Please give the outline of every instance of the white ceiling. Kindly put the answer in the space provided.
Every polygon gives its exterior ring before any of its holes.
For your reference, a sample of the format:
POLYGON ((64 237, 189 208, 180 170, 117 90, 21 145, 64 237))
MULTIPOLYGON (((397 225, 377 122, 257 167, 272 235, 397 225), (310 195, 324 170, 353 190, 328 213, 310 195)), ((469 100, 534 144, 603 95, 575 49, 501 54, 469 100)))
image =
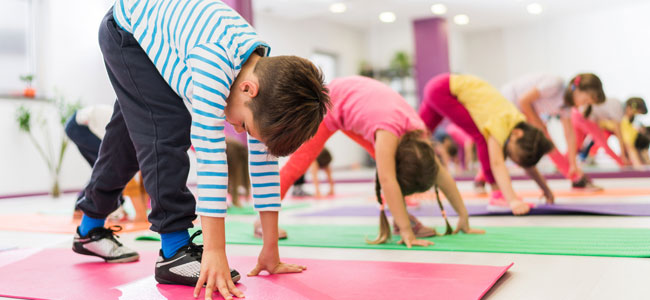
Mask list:
POLYGON ((594 10, 620 6, 633 2, 648 1, 646 0, 443 0, 439 1, 433 0, 253 0, 254 9, 256 13, 269 14, 279 17, 296 20, 314 18, 323 19, 363 29, 382 25, 378 18, 379 13, 386 11, 393 11, 397 17, 397 22, 409 22, 414 19, 432 17, 430 6, 436 3, 444 3, 448 9, 446 17, 450 19, 457 14, 467 14, 470 19, 469 25, 463 26, 459 29, 470 31, 509 26, 549 18, 576 13, 585 10, 594 10), (534 2, 540 3, 544 9, 542 15, 531 15, 526 11, 526 6, 534 2), (334 14, 329 11, 329 5, 336 2, 346 3, 347 11, 340 14, 334 14))

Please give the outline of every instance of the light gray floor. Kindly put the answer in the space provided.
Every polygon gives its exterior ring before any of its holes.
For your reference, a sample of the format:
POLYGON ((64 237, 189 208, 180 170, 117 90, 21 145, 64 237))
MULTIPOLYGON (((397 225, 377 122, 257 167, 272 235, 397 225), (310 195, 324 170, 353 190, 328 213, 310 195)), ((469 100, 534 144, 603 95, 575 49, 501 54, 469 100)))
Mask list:
MULTIPOLYGON (((489 265, 505 265, 511 262, 516 263, 487 295, 485 299, 650 299, 650 286, 647 282, 650 269, 650 259, 624 258, 482 253, 381 250, 281 247, 282 257, 328 259, 443 263, 489 265)), ((554 216, 535 216, 519 217, 507 216, 503 217, 472 217, 471 224, 476 227, 487 226, 550 226, 650 228, 650 217, 554 216)), ((31 213, 49 211, 56 213, 66 213, 74 201, 72 194, 55 200, 46 197, 38 197, 7 200, 0 200, 0 214, 31 213)), ((71 235, 0 231, 0 245, 10 245, 18 247, 70 247, 71 235)), ((372 201, 373 190, 371 184, 340 185, 337 186, 337 192, 348 196, 335 200, 316 200, 309 210, 372 201)), ((281 222, 288 224, 306 223, 315 224, 331 223, 344 224, 376 224, 376 218, 352 217, 328 218, 298 218, 293 215, 307 211, 290 211, 282 212, 281 222)), ((566 203, 577 202, 650 202, 650 195, 624 197, 559 198, 558 202, 566 203)), ((631 188, 648 187, 649 179, 618 179, 614 180, 598 180, 599 184, 607 188, 631 188)), ((139 251, 157 251, 158 243, 134 242, 137 233, 119 234, 124 243, 139 251)), ((260 246, 228 245, 227 250, 229 255, 257 255, 260 246)), ((437 217, 420 218, 426 224, 442 225, 442 219, 437 217)), ((552 188, 567 190, 569 184, 565 181, 551 181, 552 188)), ((534 184, 527 182, 515 182, 516 189, 529 190, 534 188, 534 184)), ((230 216, 229 219, 252 221, 253 216, 230 216)), ((459 183, 460 190, 471 190, 471 183, 459 183)), ((486 200, 466 199, 471 203, 478 203, 486 200)))

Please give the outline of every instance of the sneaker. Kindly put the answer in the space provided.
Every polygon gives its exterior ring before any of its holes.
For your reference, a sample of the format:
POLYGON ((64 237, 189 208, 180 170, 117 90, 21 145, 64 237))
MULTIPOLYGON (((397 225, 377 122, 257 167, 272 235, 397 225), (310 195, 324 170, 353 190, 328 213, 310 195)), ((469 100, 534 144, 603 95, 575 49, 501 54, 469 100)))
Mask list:
MULTIPOLYGON (((192 242, 194 238, 200 235, 203 231, 199 230, 191 236, 189 244, 179 249, 175 255, 169 258, 165 259, 163 255, 162 248, 159 252, 155 267, 155 277, 156 281, 162 284, 173 284, 180 285, 195 286, 198 280, 200 274, 203 249, 203 245, 197 245, 192 242)), ((238 271, 231 269, 231 276, 234 283, 238 282, 241 277, 238 271)))
POLYGON ((596 192, 601 191, 604 189, 601 187, 597 186, 593 184, 589 178, 585 175, 578 180, 579 181, 572 182, 572 188, 574 189, 586 191, 591 192, 596 192))
POLYGON ((109 228, 99 227, 93 229, 85 236, 81 236, 78 227, 74 238, 72 250, 77 253, 84 255, 88 255, 100 257, 109 263, 120 263, 136 261, 139 259, 139 254, 136 252, 122 245, 117 239, 119 237, 114 233, 122 230, 121 226, 116 225, 109 228))
MULTIPOLYGON (((414 216, 410 214, 408 214, 412 229, 416 237, 421 238, 435 236, 437 233, 435 229, 425 226, 414 216)), ((397 236, 398 235, 400 234, 400 230, 394 220, 393 223, 394 232, 397 236)))
MULTIPOLYGON (((488 212, 497 213, 508 213, 512 212, 512 208, 511 208, 509 203, 505 199, 501 191, 492 191, 487 209, 488 212)), ((533 203, 524 202, 531 208, 535 207, 533 203)))

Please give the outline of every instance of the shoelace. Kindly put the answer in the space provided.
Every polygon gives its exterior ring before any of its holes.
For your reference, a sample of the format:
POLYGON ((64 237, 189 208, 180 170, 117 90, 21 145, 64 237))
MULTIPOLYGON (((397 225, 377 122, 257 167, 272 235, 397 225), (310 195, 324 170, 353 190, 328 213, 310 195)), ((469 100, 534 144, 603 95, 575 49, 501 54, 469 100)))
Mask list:
POLYGON ((190 243, 189 243, 187 252, 189 253, 191 257, 197 257, 198 255, 198 260, 201 261, 202 257, 203 249, 203 245, 198 245, 194 243, 193 242, 194 238, 202 234, 202 230, 197 230, 190 238, 190 243))
POLYGON ((122 245, 116 238, 120 236, 116 234, 116 232, 120 232, 123 228, 122 226, 118 225, 114 225, 107 228, 101 228, 104 229, 100 231, 97 235, 94 235, 90 238, 93 240, 99 240, 105 237, 110 239, 114 242, 119 246, 123 246, 122 245))

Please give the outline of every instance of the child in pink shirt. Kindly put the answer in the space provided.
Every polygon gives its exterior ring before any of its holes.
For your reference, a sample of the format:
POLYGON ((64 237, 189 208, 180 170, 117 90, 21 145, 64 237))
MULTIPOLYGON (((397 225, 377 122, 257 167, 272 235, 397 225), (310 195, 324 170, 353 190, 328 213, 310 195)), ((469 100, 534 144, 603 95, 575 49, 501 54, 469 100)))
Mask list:
POLYGON ((390 239, 390 229, 383 208, 383 201, 380 193, 383 186, 384 197, 395 220, 395 231, 401 233, 402 241, 408 247, 414 245, 425 246, 432 245, 431 241, 416 238, 436 235, 435 229, 422 226, 414 217, 407 214, 403 196, 429 190, 434 184, 439 186, 460 217, 455 232, 476 233, 484 231, 469 228, 467 211, 453 179, 445 169, 440 167, 426 133, 426 127, 418 115, 399 94, 380 82, 366 77, 354 76, 333 80, 328 86, 332 107, 321 124, 315 136, 299 148, 281 170, 281 192, 282 198, 294 181, 303 174, 321 151, 325 143, 336 131, 340 130, 365 148, 372 157, 376 159, 377 166, 376 189, 378 200, 382 204, 381 219, 381 229, 378 239, 368 243, 383 243, 390 239))

